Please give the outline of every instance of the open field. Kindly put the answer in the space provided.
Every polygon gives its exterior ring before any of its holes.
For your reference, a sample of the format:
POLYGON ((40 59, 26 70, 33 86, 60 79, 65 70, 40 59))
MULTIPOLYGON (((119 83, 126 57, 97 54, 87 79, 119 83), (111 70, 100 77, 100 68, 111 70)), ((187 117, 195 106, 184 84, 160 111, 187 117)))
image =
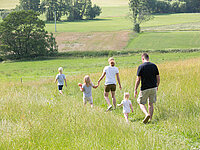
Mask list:
MULTIPOLYGON (((75 22, 61 22, 57 24, 57 31, 60 32, 93 32, 112 31, 127 30, 131 30, 132 28, 132 24, 128 17, 123 16, 119 17, 114 16, 116 17, 113 17, 99 18, 95 20, 91 20, 75 22)), ((154 15, 154 19, 142 24, 142 29, 144 26, 144 29, 148 29, 148 27, 155 27, 165 26, 170 27, 171 24, 173 26, 177 24, 180 25, 188 23, 197 24, 199 30, 200 26, 199 25, 200 19, 200 15, 199 13, 193 14, 195 13, 189 13, 187 14, 172 14, 158 15, 154 15)), ((56 31, 54 30, 55 26, 54 23, 47 23, 46 25, 46 29, 51 32, 52 32, 56 31)), ((108 17, 108 14, 104 14, 105 16, 107 15, 108 17)), ((197 28, 196 26, 195 29, 197 28)))
POLYGON ((199 97, 200 69, 200 53, 181 53, 155 54, 151 53, 150 57, 153 62, 158 63, 161 77, 161 83, 158 93, 158 98, 152 123, 144 125, 140 122, 144 117, 133 96, 133 88, 136 75, 136 67, 141 63, 139 55, 122 57, 116 57, 117 65, 120 70, 120 75, 123 88, 122 92, 117 89, 117 101, 119 104, 123 96, 123 92, 128 91, 131 95, 134 111, 130 116, 131 123, 127 125, 124 120, 121 107, 109 113, 104 113, 106 108, 106 104, 103 97, 103 82, 100 87, 93 91, 93 95, 95 107, 92 109, 82 106, 82 95, 77 86, 77 82, 82 82, 84 75, 89 74, 93 82, 96 83, 104 66, 107 65, 107 58, 67 59, 25 62, 0 63, 1 78, 0 101, 1 101, 0 110, 1 129, 0 144, 0 149, 103 149, 170 149, 200 149, 200 118, 198 114, 200 113, 199 97), (64 88, 64 96, 58 95, 53 80, 56 74, 56 71, 59 66, 64 66, 64 72, 67 76, 68 86, 64 88), (18 78, 21 75, 28 77, 34 76, 34 79, 28 78, 21 84, 20 81, 12 80, 8 77, 18 78), (53 76, 48 79, 43 76, 53 76))
MULTIPOLYGON (((98 51, 105 50, 115 50, 117 51, 127 49, 137 50, 152 49, 150 50, 158 49, 162 50, 167 49, 174 49, 181 48, 186 49, 195 48, 199 48, 198 39, 199 41, 199 32, 173 32, 163 33, 167 31, 200 31, 200 13, 192 13, 170 14, 154 15, 154 19, 142 24, 142 31, 149 33, 144 33, 139 36, 132 36, 132 24, 127 15, 129 11, 127 0, 107 1, 105 0, 101 1, 95 0, 93 1, 102 7, 102 14, 95 20, 84 20, 76 22, 57 22, 57 33, 55 33, 57 42, 59 47, 59 52, 76 51, 89 51, 94 50, 98 51), (159 31, 160 33, 155 33, 155 31, 159 31)), ((46 29, 50 32, 55 32, 55 27, 54 23, 46 23, 46 29)), ((10 3, 4 2, 4 5, 10 3)), ((12 1, 13 4, 17 1, 12 1)), ((43 20, 44 18, 42 15, 41 17, 43 20)), ((67 19, 64 16, 63 19, 67 19)))
POLYGON ((11 9, 15 8, 15 6, 19 4, 19 0, 0 0, 0 9, 11 9))
POLYGON ((196 48, 200 48, 200 32, 188 31, 184 32, 152 32, 148 33, 148 32, 140 34, 139 34, 137 38, 133 38, 133 40, 130 40, 128 45, 127 48, 128 49, 141 50, 150 49, 157 50, 176 49, 183 49, 196 48))
MULTIPOLYGON (((38 61, 13 62, 9 63, 10 62, 4 62, 0 64, 0 76, 1 82, 6 81, 15 81, 20 82, 20 79, 23 78, 23 83, 24 81, 37 80, 45 80, 56 76, 58 66, 62 66, 64 69, 64 73, 71 77, 71 76, 75 76, 83 74, 91 73, 95 73, 99 72, 103 70, 103 66, 107 65, 107 57, 87 58, 88 57, 84 58, 69 58, 57 59, 38 61)), ((156 63, 162 63, 166 61, 175 61, 187 59, 192 58, 200 57, 200 52, 196 52, 192 53, 152 53, 151 56, 151 60, 156 63)), ((141 62, 140 59, 140 54, 130 56, 116 57, 117 65, 124 69, 127 68, 132 68, 137 66, 141 62)))
POLYGON ((59 52, 76 51, 83 51, 87 50, 88 51, 92 51, 97 50, 95 51, 108 50, 121 50, 126 46, 129 39, 129 36, 127 36, 131 33, 128 31, 117 31, 115 32, 88 32, 88 34, 84 33, 70 33, 72 32, 64 33, 58 33, 56 36, 57 44, 59 45, 58 50, 59 48, 59 52))

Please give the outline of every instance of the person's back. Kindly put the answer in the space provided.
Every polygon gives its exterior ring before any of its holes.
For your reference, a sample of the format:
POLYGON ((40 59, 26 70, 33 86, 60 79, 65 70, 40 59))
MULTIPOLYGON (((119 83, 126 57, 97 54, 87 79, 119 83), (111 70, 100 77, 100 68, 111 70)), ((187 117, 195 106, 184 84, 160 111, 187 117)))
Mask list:
POLYGON ((137 74, 139 76, 141 76, 141 90, 145 90, 150 88, 154 88, 157 87, 157 80, 156 76, 159 74, 157 66, 153 63, 149 62, 145 62, 139 66, 137 74))
POLYGON ((141 110, 144 112, 145 116, 143 123, 147 123, 149 119, 152 120, 153 112, 154 110, 153 103, 156 103, 157 97, 157 92, 160 81, 160 78, 158 69, 156 65, 150 62, 149 61, 149 56, 147 53, 143 53, 141 59, 142 57, 142 64, 138 67, 137 74, 136 82, 135 83, 134 94, 135 98, 137 94, 137 89, 141 80, 141 88, 137 101, 140 106, 141 110), (147 102, 148 99, 148 107, 149 111, 148 113, 145 105, 147 102))
POLYGON ((122 101, 123 107, 123 113, 130 113, 130 109, 131 101, 127 99, 126 101, 126 99, 122 101))
POLYGON ((92 82, 91 85, 89 85, 83 84, 82 87, 84 89, 83 94, 84 97, 91 97, 92 95, 92 87, 94 86, 92 82))
POLYGON ((57 74, 56 78, 58 81, 58 85, 64 85, 64 81, 66 78, 64 74, 57 74))
POLYGON ((115 77, 118 72, 119 74, 119 71, 117 67, 113 66, 107 66, 104 68, 104 72, 106 72, 106 76, 105 85, 114 84, 116 84, 116 80, 115 77))

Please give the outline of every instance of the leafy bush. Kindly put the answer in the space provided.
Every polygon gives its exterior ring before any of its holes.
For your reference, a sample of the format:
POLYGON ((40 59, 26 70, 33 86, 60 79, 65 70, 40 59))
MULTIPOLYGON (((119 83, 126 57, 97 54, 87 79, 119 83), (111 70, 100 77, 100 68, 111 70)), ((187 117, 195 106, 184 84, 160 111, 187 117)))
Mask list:
POLYGON ((5 56, 13 55, 16 58, 25 58, 30 57, 45 56, 50 54, 57 53, 57 49, 58 49, 56 44, 55 39, 52 34, 50 36, 48 33, 45 29, 45 25, 44 21, 43 21, 38 18, 38 14, 31 10, 30 11, 26 11, 22 10, 24 11, 13 12, 8 15, 3 21, 0 25, 0 49, 1 53, 5 56))

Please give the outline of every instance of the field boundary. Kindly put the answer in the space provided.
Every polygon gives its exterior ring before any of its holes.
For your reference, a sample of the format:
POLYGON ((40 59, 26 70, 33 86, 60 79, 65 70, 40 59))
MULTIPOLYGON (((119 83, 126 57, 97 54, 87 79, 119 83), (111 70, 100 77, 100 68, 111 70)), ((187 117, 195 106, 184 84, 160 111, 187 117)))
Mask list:
MULTIPOLYGON (((43 60, 47 60, 61 58, 72 58, 89 57, 104 57, 121 56, 132 55, 144 53, 144 52, 149 53, 185 53, 200 52, 200 48, 196 48, 192 49, 176 49, 158 50, 125 50, 117 51, 113 50, 95 51, 76 51, 62 52, 58 52, 60 53, 53 55, 55 56, 46 56, 26 58, 22 59, 17 59, 11 61, 27 61, 31 60, 32 61, 43 60)), ((7 57, 7 58, 3 58, 3 56, 0 56, 0 63, 5 61, 9 61, 11 59, 8 59, 13 57, 11 56, 7 57)))
POLYGON ((110 56, 117 56, 124 55, 137 54, 145 52, 152 53, 184 53, 199 52, 200 50, 200 48, 195 48, 193 49, 176 49, 160 50, 130 50, 114 51, 113 50, 109 51, 110 50, 102 51, 75 51, 65 52, 61 52, 56 55, 58 57, 93 57, 110 56))

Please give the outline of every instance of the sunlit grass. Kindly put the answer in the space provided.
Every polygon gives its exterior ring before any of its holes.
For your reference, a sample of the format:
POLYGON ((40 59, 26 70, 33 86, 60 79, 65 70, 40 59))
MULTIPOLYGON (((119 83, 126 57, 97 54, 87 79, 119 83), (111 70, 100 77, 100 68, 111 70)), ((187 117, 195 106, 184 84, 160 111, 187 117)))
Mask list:
POLYGON ((127 48, 129 49, 140 50, 148 50, 152 49, 156 50, 173 49, 183 49, 200 48, 200 41, 199 43, 200 37, 200 32, 195 31, 185 32, 181 31, 183 32, 149 32, 140 34, 135 38, 129 41, 127 48))
MULTIPOLYGON (((93 89, 94 109, 91 109, 89 105, 84 107, 82 103, 82 94, 77 85, 78 82, 82 82, 85 74, 89 74, 93 82, 96 83, 101 74, 101 70, 107 63, 107 58, 89 59, 86 61, 83 59, 76 59, 88 66, 92 62, 100 66, 96 72, 92 72, 92 69, 88 69, 85 73, 67 76, 68 86, 63 88, 64 96, 58 95, 57 87, 53 82, 53 76, 50 79, 28 80, 22 83, 14 81, 8 79, 1 83, 0 96, 0 115, 1 125, 0 148, 3 149, 103 149, 171 149, 186 149, 199 148, 200 119, 199 115, 200 111, 199 98, 200 61, 198 53, 178 54, 168 54, 161 56, 151 54, 150 59, 156 63, 161 62, 158 65, 161 77, 161 83, 158 92, 158 99, 155 105, 155 111, 152 123, 144 126, 141 122, 144 116, 139 107, 133 95, 133 91, 137 67, 140 63, 140 56, 122 57, 116 57, 117 65, 120 70, 120 74, 123 90, 117 89, 116 96, 118 104, 122 99, 125 91, 130 93, 134 109, 134 113, 130 114, 130 125, 126 124, 122 112, 122 107, 108 113, 105 113, 107 106, 103 96, 103 92, 104 86, 102 82, 99 88, 93 89), (137 64, 129 64, 123 67, 124 64, 132 60, 137 64), (185 58, 198 57, 193 59, 185 60, 185 58), (105 63, 99 64, 100 61, 105 63), (176 60, 171 62, 168 60, 176 60)), ((41 67, 34 68, 39 73, 45 74, 45 70, 54 64, 58 66, 64 63, 72 70, 74 66, 67 61, 56 62, 56 60, 51 60, 46 63, 46 67, 40 61, 41 67)), ((15 65, 25 66, 25 61, 20 63, 7 63, 8 73, 17 67, 15 65)), ((33 67, 36 62, 26 62, 28 65, 33 67)), ((33 72, 29 71, 32 67, 27 67, 30 76, 33 72)), ((79 65, 80 69, 84 66, 79 65)), ((0 65, 1 70, 3 64, 0 65)))

